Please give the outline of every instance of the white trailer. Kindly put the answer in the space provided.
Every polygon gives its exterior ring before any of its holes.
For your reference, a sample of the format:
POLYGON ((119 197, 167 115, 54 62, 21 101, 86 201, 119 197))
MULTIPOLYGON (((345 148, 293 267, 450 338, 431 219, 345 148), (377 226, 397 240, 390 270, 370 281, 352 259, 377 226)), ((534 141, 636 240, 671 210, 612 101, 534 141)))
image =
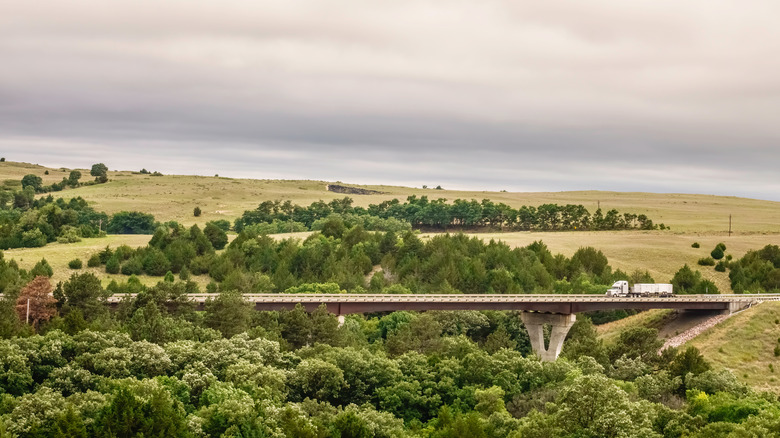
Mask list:
POLYGON ((674 296, 672 284, 657 284, 639 283, 630 288, 628 281, 616 281, 606 293, 607 296, 622 297, 663 297, 674 296))

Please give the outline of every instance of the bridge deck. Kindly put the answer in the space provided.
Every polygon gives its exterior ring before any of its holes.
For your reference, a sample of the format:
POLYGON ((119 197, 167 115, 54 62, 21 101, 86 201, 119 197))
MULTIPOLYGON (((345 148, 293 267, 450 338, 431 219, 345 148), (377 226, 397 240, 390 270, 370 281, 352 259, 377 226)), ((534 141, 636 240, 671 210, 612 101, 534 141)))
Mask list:
MULTIPOLYGON (((622 309, 653 309, 657 308, 711 310, 729 310, 733 305, 746 306, 754 302, 773 300, 780 300, 780 294, 703 295, 680 295, 666 298, 646 297, 610 297, 602 295, 564 295, 560 294, 524 295, 483 294, 475 295, 447 294, 415 294, 403 295, 381 294, 243 294, 244 298, 253 304, 257 310, 275 310, 290 309, 300 302, 309 312, 324 303, 332 313, 341 314, 404 310, 507 310, 530 311, 567 314, 599 310, 622 309)), ((208 300, 216 298, 219 294, 190 294, 188 297, 202 308, 208 300)), ((109 303, 115 305, 128 296, 116 295, 109 298, 109 303)))

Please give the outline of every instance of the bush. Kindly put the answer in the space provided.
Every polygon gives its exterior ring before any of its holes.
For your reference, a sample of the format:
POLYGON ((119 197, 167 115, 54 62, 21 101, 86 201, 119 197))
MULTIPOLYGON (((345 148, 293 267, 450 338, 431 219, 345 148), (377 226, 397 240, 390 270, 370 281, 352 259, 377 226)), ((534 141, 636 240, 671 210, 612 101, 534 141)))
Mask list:
POLYGON ((202 213, 200 207, 196 206, 193 211, 193 213, 195 217, 200 217, 202 213))
POLYGON ((121 270, 122 274, 127 275, 139 275, 143 273, 143 263, 139 257, 133 257, 126 262, 122 265, 121 270))
POLYGON ((719 272, 725 272, 727 267, 726 263, 722 260, 716 264, 714 269, 719 272))
POLYGON ((700 248, 700 244, 698 242, 694 242, 691 246, 693 248, 700 248))
POLYGON ((107 273, 112 274, 118 274, 120 271, 120 264, 119 260, 117 256, 113 256, 106 262, 106 266, 105 268, 107 273))
POLYGON ((724 253, 720 246, 716 246, 715 249, 712 250, 711 255, 713 259, 718 260, 722 259, 724 257, 724 253))
POLYGON ((114 214, 108 223, 106 230, 111 234, 153 234, 156 227, 155 219, 153 215, 135 211, 131 212, 125 211, 114 214))
POLYGON ((716 247, 720 248, 721 250, 725 252, 726 250, 726 246, 725 244, 721 242, 716 245, 716 247))
POLYGON ((707 257, 699 259, 697 263, 702 266, 714 266, 715 264, 715 260, 711 257, 707 257))
POLYGON ((99 253, 95 253, 88 259, 87 266, 90 267, 97 267, 101 265, 100 255, 99 253))
POLYGON ((68 261, 68 265, 70 269, 81 269, 83 266, 82 260, 78 258, 68 261))

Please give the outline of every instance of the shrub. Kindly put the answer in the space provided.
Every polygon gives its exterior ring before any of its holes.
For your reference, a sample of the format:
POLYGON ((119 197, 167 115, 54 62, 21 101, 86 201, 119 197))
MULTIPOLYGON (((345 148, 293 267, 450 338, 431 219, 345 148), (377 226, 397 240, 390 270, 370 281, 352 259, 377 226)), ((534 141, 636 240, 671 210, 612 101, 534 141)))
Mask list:
POLYGON ((119 258, 116 256, 112 256, 106 263, 106 272, 112 274, 118 274, 120 271, 120 265, 119 258))
POLYGON ((70 269, 81 269, 83 266, 82 260, 78 258, 68 261, 68 265, 70 269))
POLYGON ((121 270, 122 274, 127 275, 139 275, 143 273, 143 263, 139 257, 133 257, 126 262, 122 265, 121 270))
POLYGON ((711 255, 713 259, 718 260, 722 259, 724 257, 724 253, 720 246, 716 246, 715 249, 712 250, 711 255))
POLYGON ((727 267, 726 263, 722 260, 716 264, 714 269, 719 272, 725 272, 727 267))
POLYGON ((725 252, 726 250, 726 246, 725 244, 721 242, 716 245, 716 247, 720 248, 721 250, 725 252))
POLYGON ((200 207, 196 206, 193 211, 193 213, 195 217, 200 217, 202 213, 200 207))
POLYGON ((153 234, 157 225, 153 215, 134 211, 130 212, 126 211, 122 211, 113 215, 108 224, 106 229, 108 233, 115 234, 153 234))
POLYGON ((45 258, 43 258, 30 270, 30 274, 32 277, 39 276, 44 276, 51 277, 53 274, 53 269, 45 258))
POLYGON ((100 255, 99 253, 95 253, 88 259, 87 266, 90 267, 97 267, 101 265, 100 255))
POLYGON ((700 244, 698 242, 694 242, 691 246, 693 247, 691 248, 700 248, 700 244))
POLYGON ((714 266, 715 264, 715 260, 711 257, 707 257, 699 259, 697 263, 702 266, 714 266))

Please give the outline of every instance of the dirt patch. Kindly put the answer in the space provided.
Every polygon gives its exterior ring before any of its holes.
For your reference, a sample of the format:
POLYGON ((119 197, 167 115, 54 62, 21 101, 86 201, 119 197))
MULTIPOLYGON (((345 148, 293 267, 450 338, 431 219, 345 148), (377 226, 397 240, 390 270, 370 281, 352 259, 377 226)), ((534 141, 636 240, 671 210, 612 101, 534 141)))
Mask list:
POLYGON ((383 194, 384 192, 373 190, 353 187, 338 185, 331 184, 326 186, 327 190, 332 192, 346 194, 362 195, 366 195, 383 194))

